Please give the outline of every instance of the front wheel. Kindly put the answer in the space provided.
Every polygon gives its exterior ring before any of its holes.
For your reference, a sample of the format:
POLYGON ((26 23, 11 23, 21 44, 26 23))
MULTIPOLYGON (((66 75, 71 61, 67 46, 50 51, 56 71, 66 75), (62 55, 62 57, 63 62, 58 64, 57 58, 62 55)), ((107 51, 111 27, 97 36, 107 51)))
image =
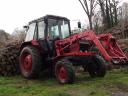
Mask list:
POLYGON ((58 78, 59 83, 63 84, 68 83, 73 83, 75 78, 75 73, 71 62, 67 60, 61 60, 57 62, 55 66, 55 73, 57 80, 58 78))
POLYGON ((100 56, 96 55, 97 56, 92 57, 92 62, 87 65, 87 70, 89 73, 91 77, 104 77, 106 73, 106 68, 104 59, 100 56))

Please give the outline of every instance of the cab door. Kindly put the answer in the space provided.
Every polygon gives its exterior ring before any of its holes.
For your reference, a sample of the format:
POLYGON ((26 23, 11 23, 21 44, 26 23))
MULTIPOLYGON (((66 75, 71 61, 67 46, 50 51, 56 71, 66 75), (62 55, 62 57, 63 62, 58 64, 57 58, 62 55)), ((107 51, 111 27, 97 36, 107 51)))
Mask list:
POLYGON ((50 51, 48 52, 50 52, 50 56, 53 56, 51 57, 56 56, 55 42, 56 40, 60 40, 62 36, 61 35, 61 27, 59 23, 59 20, 53 19, 48 19, 47 30, 47 40, 49 47, 50 51))
POLYGON ((43 21, 38 21, 37 24, 37 30, 35 31, 38 31, 34 33, 37 33, 35 35, 35 39, 36 37, 38 42, 39 42, 41 49, 41 50, 43 53, 47 53, 49 50, 47 42, 45 35, 46 31, 45 33, 46 27, 46 25, 44 21, 42 20, 43 21))

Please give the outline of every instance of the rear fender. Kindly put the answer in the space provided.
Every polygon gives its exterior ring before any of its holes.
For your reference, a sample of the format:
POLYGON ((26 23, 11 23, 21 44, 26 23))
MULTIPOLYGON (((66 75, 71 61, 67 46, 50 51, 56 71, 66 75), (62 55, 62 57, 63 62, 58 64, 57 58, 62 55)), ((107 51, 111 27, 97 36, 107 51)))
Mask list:
POLYGON ((31 41, 22 43, 21 48, 20 46, 20 51, 25 47, 30 45, 31 46, 35 46, 33 47, 39 48, 39 44, 38 41, 34 40, 31 41))

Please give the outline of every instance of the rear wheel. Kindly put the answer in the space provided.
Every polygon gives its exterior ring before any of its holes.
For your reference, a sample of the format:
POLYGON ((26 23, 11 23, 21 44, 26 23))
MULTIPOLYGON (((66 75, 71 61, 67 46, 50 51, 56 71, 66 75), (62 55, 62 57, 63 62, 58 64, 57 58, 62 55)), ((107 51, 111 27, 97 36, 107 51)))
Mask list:
POLYGON ((23 48, 23 49, 20 55, 20 67, 21 73, 24 77, 29 79, 38 77, 39 73, 41 70, 41 66, 42 62, 41 57, 39 51, 35 48, 31 46, 30 46, 23 48))
POLYGON ((58 78, 59 83, 63 84, 68 83, 73 83, 75 78, 75 73, 71 62, 67 60, 60 60, 62 61, 58 61, 55 66, 55 73, 57 80, 58 78))
POLYGON ((106 73, 106 68, 104 59, 100 56, 97 55, 97 56, 92 57, 92 62, 87 65, 87 70, 89 73, 91 77, 104 77, 106 73))

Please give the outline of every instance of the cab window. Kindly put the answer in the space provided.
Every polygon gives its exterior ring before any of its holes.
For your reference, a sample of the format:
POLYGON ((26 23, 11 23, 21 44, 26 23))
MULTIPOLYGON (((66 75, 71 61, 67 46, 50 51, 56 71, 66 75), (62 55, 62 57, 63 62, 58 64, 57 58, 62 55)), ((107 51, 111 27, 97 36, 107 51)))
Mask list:
POLYGON ((66 21, 62 21, 61 30, 62 34, 62 38, 65 38, 69 36, 70 35, 69 30, 69 26, 67 22, 66 21))
POLYGON ((45 24, 44 21, 40 21, 42 22, 38 22, 38 37, 39 39, 43 39, 44 37, 45 24))
POLYGON ((63 39, 69 36, 70 34, 70 29, 68 21, 67 21, 63 19, 58 20, 54 19, 48 19, 48 36, 50 39, 54 39, 58 38, 63 39))
POLYGON ((32 23, 29 25, 29 29, 28 29, 25 41, 29 41, 33 40, 34 33, 35 31, 36 23, 32 23))

